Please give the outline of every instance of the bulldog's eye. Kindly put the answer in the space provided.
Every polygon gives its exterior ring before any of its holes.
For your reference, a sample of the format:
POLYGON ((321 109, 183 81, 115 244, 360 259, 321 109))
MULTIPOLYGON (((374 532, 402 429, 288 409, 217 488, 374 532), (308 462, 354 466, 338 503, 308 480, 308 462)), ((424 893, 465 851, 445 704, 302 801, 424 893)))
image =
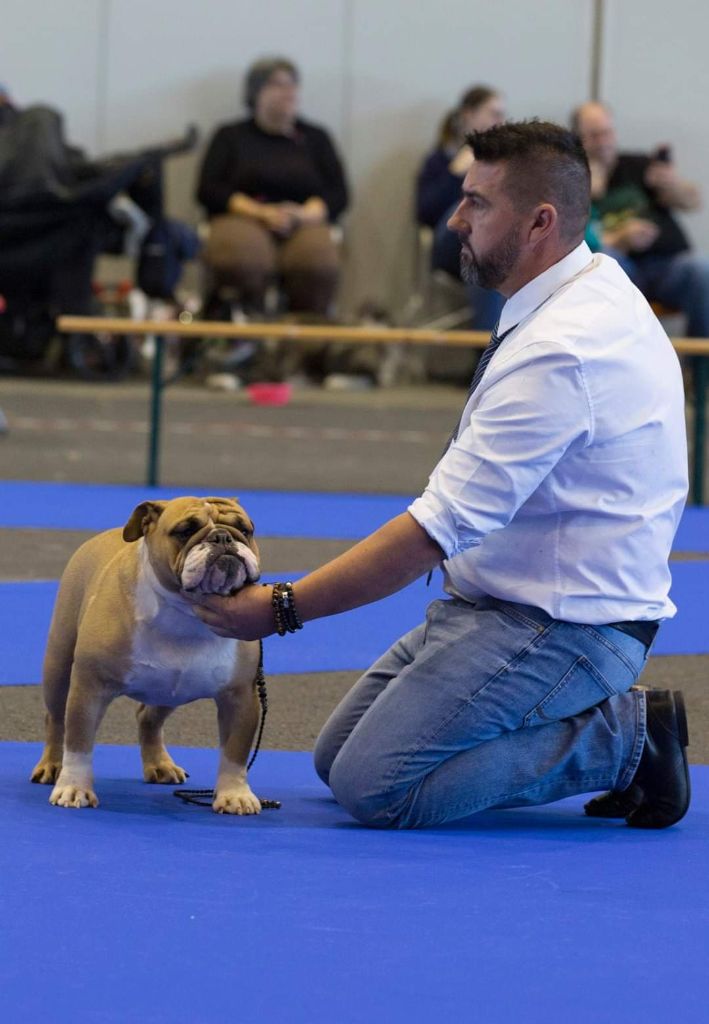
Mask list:
POLYGON ((188 521, 178 525, 171 531, 171 535, 179 539, 185 539, 197 532, 200 528, 200 524, 195 521, 188 521))
POLYGON ((252 526, 242 521, 235 521, 233 524, 236 529, 245 537, 249 537, 252 536, 254 531, 252 526))

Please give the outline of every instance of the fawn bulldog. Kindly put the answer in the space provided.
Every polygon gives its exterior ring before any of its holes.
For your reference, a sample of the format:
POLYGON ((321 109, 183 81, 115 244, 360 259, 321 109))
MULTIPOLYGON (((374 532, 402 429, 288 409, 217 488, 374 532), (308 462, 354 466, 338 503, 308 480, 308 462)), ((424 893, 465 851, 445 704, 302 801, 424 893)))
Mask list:
POLYGON ((99 724, 112 698, 125 694, 141 702, 136 714, 145 781, 170 784, 183 782, 187 774, 171 758, 163 743, 162 725, 175 706, 212 696, 217 706, 221 757, 212 808, 219 813, 256 814, 262 807, 247 783, 246 765, 258 721, 259 707, 254 683, 259 659, 259 644, 218 637, 199 620, 184 592, 193 591, 227 595, 260 578, 259 557, 251 520, 235 499, 182 497, 169 501, 146 501, 136 507, 125 527, 102 532, 81 546, 69 562, 61 580, 44 663, 43 684, 46 713, 46 744, 41 758, 31 776, 33 782, 54 784, 49 802, 64 807, 98 806, 93 786, 92 753, 99 724))

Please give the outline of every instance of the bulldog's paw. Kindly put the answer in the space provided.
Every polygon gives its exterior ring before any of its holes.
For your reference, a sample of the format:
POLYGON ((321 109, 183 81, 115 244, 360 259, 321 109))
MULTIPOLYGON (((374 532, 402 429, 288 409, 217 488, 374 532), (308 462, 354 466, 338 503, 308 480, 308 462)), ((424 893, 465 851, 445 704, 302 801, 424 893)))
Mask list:
POLYGON ((30 779, 32 783, 49 784, 55 784, 61 772, 62 764, 62 760, 53 760, 42 757, 33 770, 30 779))
POLYGON ((260 813, 261 809, 260 801, 253 793, 247 784, 240 785, 217 790, 211 808, 216 812, 222 814, 247 815, 260 813))
POLYGON ((177 764, 168 756, 153 761, 143 761, 143 768, 144 779, 146 783, 168 784, 179 784, 184 783, 189 776, 187 772, 177 764))
POLYGON ((89 806, 94 808, 98 806, 99 802, 95 792, 89 788, 72 784, 56 784, 50 796, 49 802, 54 805, 71 808, 80 808, 89 806))

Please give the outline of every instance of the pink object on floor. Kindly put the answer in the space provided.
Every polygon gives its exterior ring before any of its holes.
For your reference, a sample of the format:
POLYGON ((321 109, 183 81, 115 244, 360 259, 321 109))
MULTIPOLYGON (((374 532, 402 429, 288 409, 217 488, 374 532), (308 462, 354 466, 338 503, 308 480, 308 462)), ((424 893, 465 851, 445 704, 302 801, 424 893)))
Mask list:
POLYGON ((290 400, 292 393, 292 387, 290 383, 286 382, 256 382, 247 386, 247 392, 251 401, 256 404, 265 405, 280 405, 285 404, 290 400))

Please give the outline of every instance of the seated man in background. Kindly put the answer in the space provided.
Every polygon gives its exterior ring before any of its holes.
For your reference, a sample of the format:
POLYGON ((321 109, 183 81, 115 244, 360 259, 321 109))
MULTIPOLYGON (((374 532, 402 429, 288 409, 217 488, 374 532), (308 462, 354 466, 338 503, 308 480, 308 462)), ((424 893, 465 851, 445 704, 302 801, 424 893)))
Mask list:
MULTIPOLYGON (((459 203, 463 179, 473 160, 472 152, 464 140, 467 132, 482 131, 502 123, 506 117, 502 95, 489 87, 477 84, 466 91, 455 109, 447 114, 442 122, 436 147, 425 159, 417 178, 416 195, 417 222, 434 230, 431 264, 433 270, 442 270, 460 280, 460 247, 458 237, 448 229, 447 222, 459 203)), ((491 330, 497 320, 504 301, 498 293, 470 284, 468 288, 473 314, 471 325, 473 329, 491 330)))
POLYGON ((300 75, 294 64, 283 57, 257 61, 248 71, 245 82, 245 101, 250 113, 249 118, 220 126, 212 138, 201 169, 196 196, 211 218, 210 233, 204 258, 215 274, 215 285, 234 285, 244 312, 261 311, 267 289, 277 277, 281 279, 290 311, 328 315, 333 302, 339 275, 339 255, 329 227, 346 209, 348 195, 343 169, 329 135, 321 128, 298 117, 300 75))
POLYGON ((680 177, 673 162, 670 146, 660 146, 651 155, 619 152, 612 114, 606 106, 596 101, 579 106, 572 115, 572 127, 579 136, 588 156, 592 177, 592 245, 615 257, 647 298, 679 310, 687 317, 686 331, 689 336, 709 337, 709 260, 691 250, 690 244, 672 210, 689 211, 699 208, 700 199, 698 187, 680 177))

